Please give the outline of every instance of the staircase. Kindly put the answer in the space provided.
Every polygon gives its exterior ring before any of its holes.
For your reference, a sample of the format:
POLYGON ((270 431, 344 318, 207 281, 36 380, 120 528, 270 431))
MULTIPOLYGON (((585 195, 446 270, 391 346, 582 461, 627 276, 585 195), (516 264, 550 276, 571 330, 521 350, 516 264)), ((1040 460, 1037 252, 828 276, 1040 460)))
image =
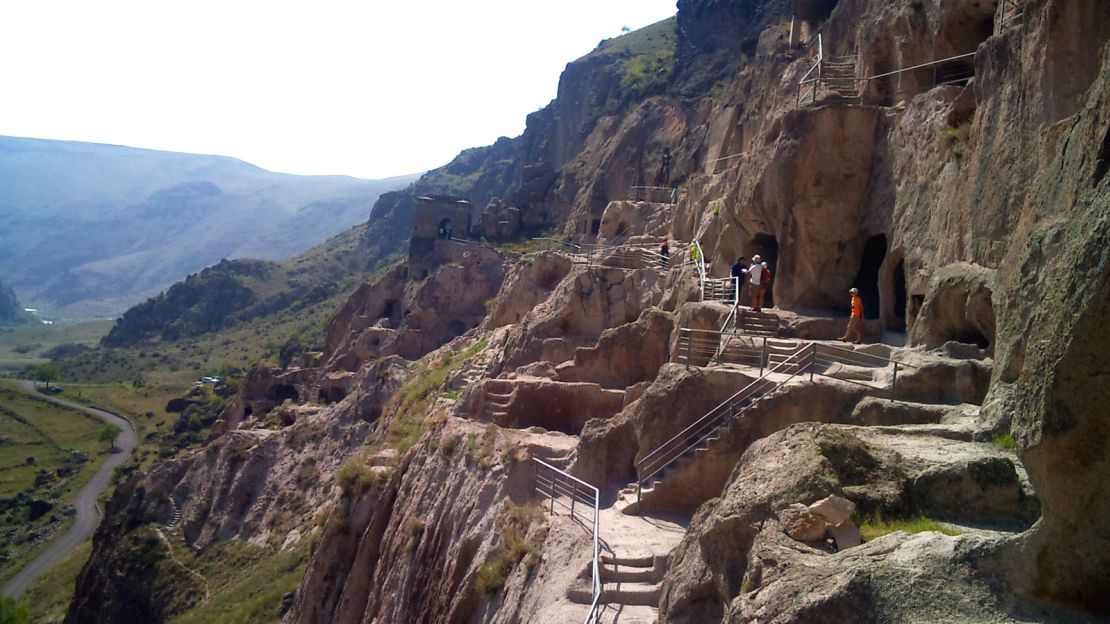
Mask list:
POLYGON ((779 336, 779 318, 776 314, 764 311, 756 312, 740 308, 739 313, 738 328, 741 333, 749 335, 775 337, 779 336))
MULTIPOLYGON (((618 622, 626 624, 654 624, 657 618, 658 605, 661 594, 661 583, 669 565, 669 555, 631 556, 603 555, 601 559, 600 576, 602 583, 601 602, 605 605, 600 614, 600 622, 618 622)), ((577 604, 590 605, 593 598, 592 584, 588 576, 582 576, 567 592, 567 599, 577 604)))
POLYGON ((873 381, 875 370, 893 364, 894 372, 890 388, 891 395, 897 382, 898 366, 908 366, 891 359, 832 345, 767 338, 765 347, 768 370, 731 397, 702 416, 638 461, 636 465, 640 481, 628 485, 620 494, 620 498, 631 501, 625 508, 626 514, 639 509, 639 499, 672 474, 709 451, 711 445, 730 431, 734 422, 763 399, 805 373, 860 383, 873 381), (636 502, 631 502, 634 493, 636 502))
POLYGON ((168 498, 171 511, 171 517, 169 521, 163 525, 165 528, 171 530, 177 527, 181 519, 181 512, 172 496, 168 498))
POLYGON ((820 87, 817 95, 818 99, 831 102, 859 102, 862 94, 861 89, 861 81, 858 75, 856 55, 839 57, 826 57, 820 68, 820 87))

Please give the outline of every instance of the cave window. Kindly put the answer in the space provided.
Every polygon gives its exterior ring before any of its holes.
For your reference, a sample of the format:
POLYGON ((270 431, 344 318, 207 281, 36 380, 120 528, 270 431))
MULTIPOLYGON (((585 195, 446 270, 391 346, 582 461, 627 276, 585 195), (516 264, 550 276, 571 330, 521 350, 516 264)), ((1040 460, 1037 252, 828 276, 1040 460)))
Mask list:
POLYGON ((248 406, 244 408, 244 410, 243 417, 246 418, 251 416, 253 412, 253 411, 252 407, 248 406))
POLYGON ((452 221, 448 218, 440 220, 437 230, 437 237, 441 239, 448 239, 452 238, 452 221))
POLYGON ((449 322, 447 328, 449 335, 453 338, 462 335, 467 329, 466 325, 460 320, 456 319, 449 322))
POLYGON ((382 317, 392 319, 399 317, 399 300, 388 300, 385 304, 384 309, 382 313, 382 317))
POLYGON ((765 233, 760 233, 755 235, 750 245, 751 250, 750 255, 753 259, 755 255, 761 256, 761 261, 766 262, 768 266, 772 271, 774 281, 771 288, 764 295, 764 303, 765 307, 774 307, 774 295, 773 297, 774 285, 778 278, 778 259, 779 251, 777 239, 775 236, 765 233))
POLYGON ((884 234, 869 237, 865 243, 859 270, 853 283, 854 287, 859 289, 863 302, 865 318, 878 318, 880 314, 879 275, 880 268, 885 258, 887 249, 887 241, 884 234))
POLYGON ((591 234, 598 235, 600 231, 601 221, 600 219, 592 219, 590 227, 591 234))
POLYGON ((299 400, 299 394, 293 385, 279 385, 274 390, 273 397, 278 401, 284 401, 288 399, 295 401, 299 400))

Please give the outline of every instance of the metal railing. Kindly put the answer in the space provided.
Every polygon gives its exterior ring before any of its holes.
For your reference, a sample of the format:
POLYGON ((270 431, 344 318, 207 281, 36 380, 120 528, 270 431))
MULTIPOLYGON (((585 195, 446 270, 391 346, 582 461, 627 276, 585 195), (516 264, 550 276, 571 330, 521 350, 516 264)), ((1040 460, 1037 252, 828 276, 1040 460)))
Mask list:
POLYGON ((636 186, 630 188, 629 195, 630 201, 645 201, 657 203, 675 204, 677 188, 675 187, 636 186))
POLYGON ((1001 0, 998 7, 996 18, 995 35, 1000 34, 1005 31, 1008 27, 1018 22, 1022 19, 1024 11, 1025 0, 1001 0))
POLYGON ((827 344, 810 343, 799 348, 772 366, 765 338, 760 361, 761 368, 759 377, 636 462, 638 476, 637 503, 646 486, 663 477, 666 470, 703 444, 707 444, 723 427, 728 426, 738 417, 756 405, 762 399, 800 375, 808 372, 812 382, 814 375, 825 375, 826 371, 817 370, 818 366, 826 366, 836 363, 870 367, 894 366, 890 389, 891 397, 896 389, 899 366, 917 368, 892 359, 827 344), (786 374, 786 379, 775 381, 770 376, 786 374))
MULTIPOLYGON (((665 256, 659 251, 662 243, 629 243, 606 245, 608 244, 577 243, 559 239, 537 238, 535 240, 551 241, 559 244, 562 252, 570 256, 573 262, 595 266, 611 266, 622 263, 636 265, 635 268, 645 268, 666 269, 671 265, 670 255, 665 256)), ((676 241, 670 244, 671 248, 681 248, 684 244, 676 241)))
POLYGON ((766 337, 755 337, 726 333, 722 331, 685 328, 680 328, 675 350, 675 361, 692 366, 704 366, 710 364, 730 363, 747 365, 762 368, 766 359, 766 337))
POLYGON ((572 518, 577 516, 592 525, 592 579, 593 597, 588 614, 584 621, 587 624, 598 622, 601 612, 602 586, 600 572, 599 501, 599 492, 596 487, 556 467, 534 457, 533 491, 549 500, 550 513, 554 514, 556 504, 568 511, 572 518), (592 516, 587 516, 582 510, 592 510, 592 516))
POLYGON ((706 270, 704 257, 704 253, 700 245, 699 241, 696 240, 691 243, 690 250, 690 259, 695 265, 698 272, 700 295, 700 300, 705 301, 706 277, 706 270))
POLYGON ((703 300, 711 300, 734 304, 738 302, 739 298, 739 281, 732 277, 724 278, 710 278, 706 277, 704 281, 704 289, 703 300))
MULTIPOLYGON (((834 57, 826 57, 823 46, 822 36, 817 36, 817 50, 815 62, 799 79, 796 98, 796 107, 815 104, 821 97, 822 86, 850 85, 853 90, 852 100, 856 97, 854 93, 858 91, 859 104, 868 101, 877 101, 892 97, 944 85, 965 83, 974 76, 974 65, 969 67, 961 62, 976 56, 974 52, 957 55, 883 73, 864 77, 825 76, 825 67, 834 57), (874 95, 870 95, 874 81, 887 79, 918 71, 932 70, 932 81, 927 80, 924 86, 874 95)), ((841 65, 846 65, 853 57, 835 57, 840 59, 841 65)), ((1000 12, 999 23, 1005 23, 1000 12)), ((1019 18, 1021 14, 1017 13, 1011 20, 1019 18)), ((1016 0, 1005 0, 1012 3, 1016 0)))

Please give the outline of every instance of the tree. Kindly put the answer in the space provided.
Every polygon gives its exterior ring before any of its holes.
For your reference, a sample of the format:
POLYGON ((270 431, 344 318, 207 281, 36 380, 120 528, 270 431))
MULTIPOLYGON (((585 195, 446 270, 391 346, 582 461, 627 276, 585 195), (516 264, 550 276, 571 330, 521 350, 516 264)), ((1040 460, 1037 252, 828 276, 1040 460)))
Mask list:
POLYGON ((100 429, 99 437, 101 442, 110 443, 112 452, 116 448, 114 444, 115 439, 123 430, 115 424, 107 423, 100 429))
POLYGON ((25 371, 35 380, 44 383, 48 389, 52 381, 60 378, 60 369, 56 364, 50 363, 45 363, 38 366, 28 367, 25 371))

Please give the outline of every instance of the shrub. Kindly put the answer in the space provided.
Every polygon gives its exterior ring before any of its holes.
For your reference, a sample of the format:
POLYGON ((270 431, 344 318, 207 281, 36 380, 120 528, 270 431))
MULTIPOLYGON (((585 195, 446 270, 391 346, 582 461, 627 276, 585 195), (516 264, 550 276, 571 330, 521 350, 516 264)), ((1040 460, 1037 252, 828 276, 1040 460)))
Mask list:
POLYGON ((373 472, 362 457, 355 457, 345 463, 336 473, 336 479, 344 496, 352 493, 356 488, 360 491, 370 484, 374 482, 374 477, 373 472))
POLYGON ((1007 431, 995 435, 992 439, 992 444, 999 449, 1007 452, 1016 453, 1018 450, 1018 446, 1017 442, 1013 436, 1011 431, 1007 431))
POLYGON ((547 532, 545 527, 533 531, 531 525, 544 522, 545 516, 542 508, 536 503, 529 503, 518 505, 506 500, 498 520, 501 541, 479 569, 476 581, 476 589, 481 595, 489 597, 500 591, 517 564, 523 561, 529 573, 538 564, 542 555, 542 548, 547 532))

